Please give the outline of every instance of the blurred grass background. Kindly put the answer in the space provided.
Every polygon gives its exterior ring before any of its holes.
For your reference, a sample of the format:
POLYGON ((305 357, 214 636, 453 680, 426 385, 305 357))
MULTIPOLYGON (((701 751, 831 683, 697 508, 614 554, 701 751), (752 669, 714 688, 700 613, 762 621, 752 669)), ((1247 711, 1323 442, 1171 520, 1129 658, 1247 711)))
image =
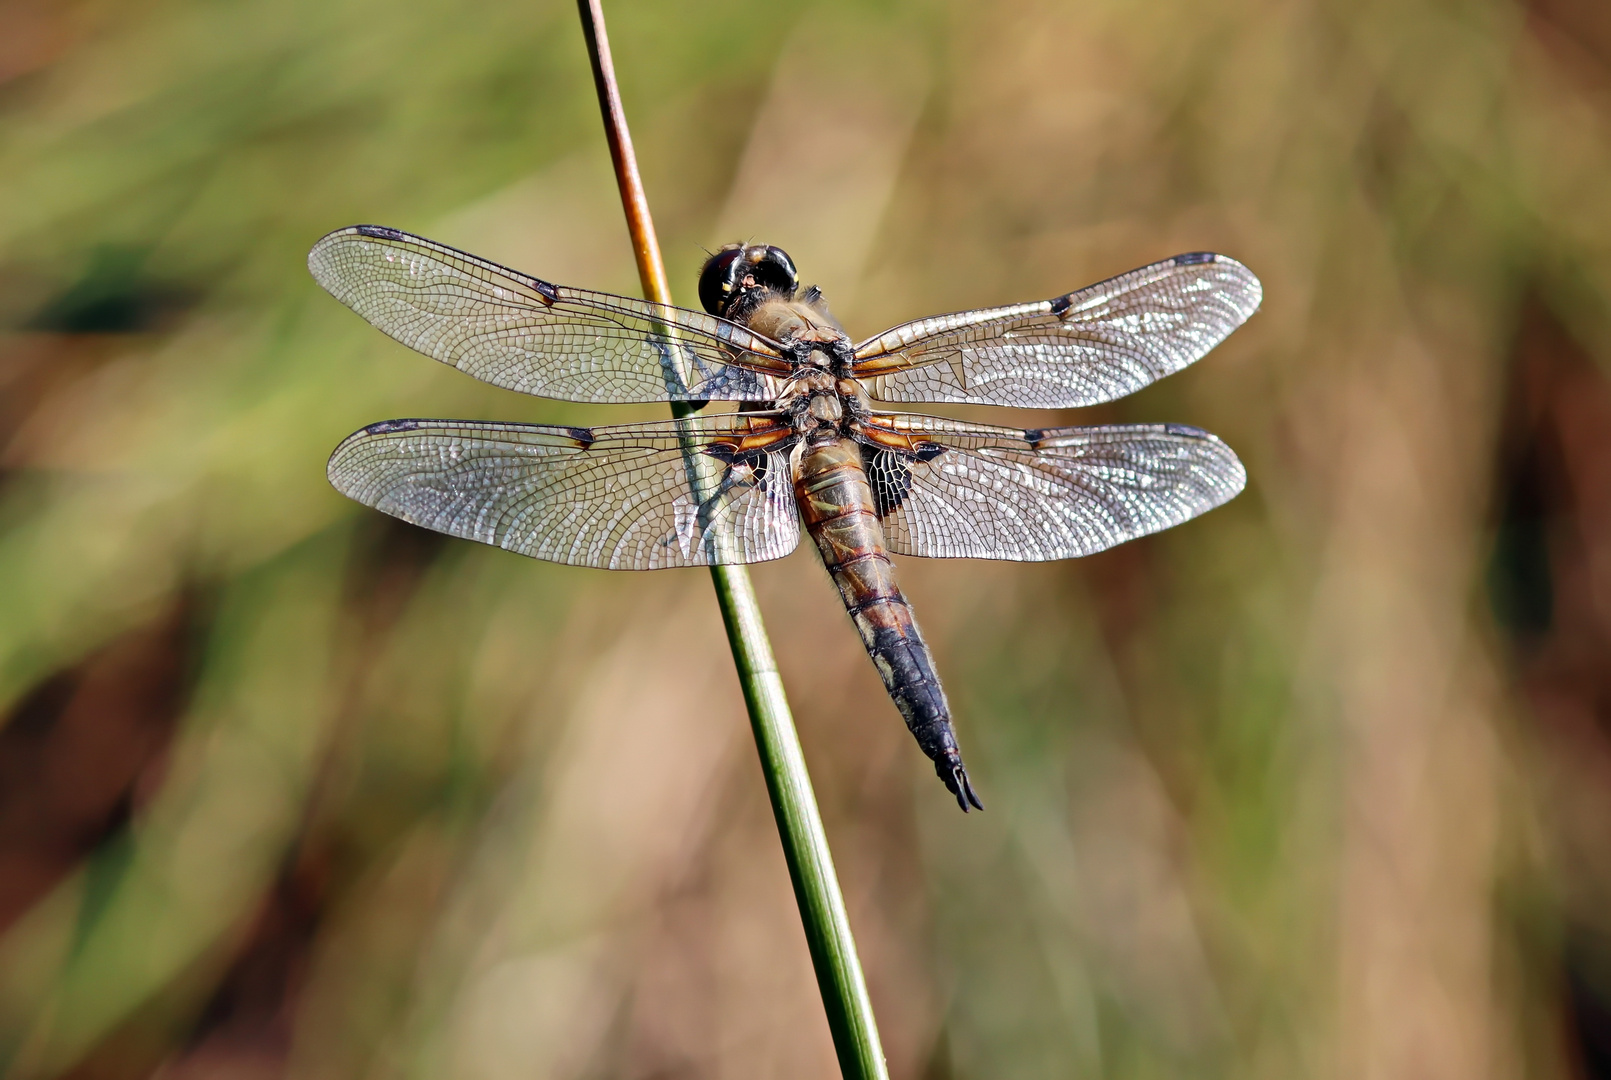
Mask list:
MULTIPOLYGON (((1266 283, 1262 313, 1199 366, 1120 404, 1021 423, 1172 420, 1214 429, 1247 461, 1249 491, 1203 520, 1080 562, 1032 566, 902 561, 989 813, 962 818, 909 740, 810 551, 754 571, 808 750, 895 1078, 1611 1078, 1611 19, 1599 0, 886 3, 613 3, 608 10, 618 69, 675 287, 690 304, 702 248, 742 236, 784 245, 857 338, 924 313, 1048 296, 1182 250, 1217 249, 1247 262, 1266 283)), ((620 575, 547 566, 408 528, 342 501, 323 481, 325 455, 351 429, 394 415, 610 422, 662 411, 573 407, 495 391, 393 345, 316 289, 303 262, 318 235, 354 221, 400 226, 563 283, 636 289, 573 7, 565 3, 425 0, 0 0, 0 1070, 13 1077, 791 1078, 832 1075, 833 1054, 705 574, 620 575)))

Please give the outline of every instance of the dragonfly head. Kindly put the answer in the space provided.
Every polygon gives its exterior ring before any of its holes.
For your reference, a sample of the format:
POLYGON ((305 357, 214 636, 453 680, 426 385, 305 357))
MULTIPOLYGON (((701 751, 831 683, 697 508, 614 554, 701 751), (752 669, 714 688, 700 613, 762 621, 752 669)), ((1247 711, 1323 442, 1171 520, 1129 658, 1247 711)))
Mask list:
POLYGON ((707 260, 700 276, 699 294, 702 305, 710 314, 733 319, 739 307, 752 309, 770 294, 785 300, 792 299, 798 285, 798 274, 788 254, 776 246, 731 244, 722 248, 707 260))

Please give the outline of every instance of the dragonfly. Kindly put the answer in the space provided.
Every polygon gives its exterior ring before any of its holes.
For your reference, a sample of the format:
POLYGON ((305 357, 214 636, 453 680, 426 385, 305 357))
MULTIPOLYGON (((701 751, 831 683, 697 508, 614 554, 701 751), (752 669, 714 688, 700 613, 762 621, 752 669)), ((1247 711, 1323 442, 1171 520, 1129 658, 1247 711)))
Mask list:
POLYGON ((780 248, 764 244, 728 244, 706 260, 697 285, 703 311, 554 284, 397 229, 362 224, 330 232, 311 249, 308 266, 320 285, 378 329, 416 351, 501 388, 584 404, 679 402, 687 416, 666 421, 594 427, 399 418, 369 425, 341 441, 328 462, 328 479, 345 496, 415 525, 560 564, 630 570, 757 563, 787 556, 809 534, 894 704, 962 811, 983 807, 964 766, 949 704, 910 605, 899 587, 891 555, 1031 561, 1078 558, 1184 522, 1232 499, 1246 484, 1245 468, 1228 445, 1203 429, 1166 423, 1018 429, 874 408, 873 403, 953 403, 1043 409, 1079 408, 1123 397, 1198 360, 1252 315, 1263 299, 1260 281, 1239 261, 1205 251, 1178 255, 1051 299, 921 318, 854 343, 780 248), (736 409, 702 411, 713 402, 737 402, 736 409))

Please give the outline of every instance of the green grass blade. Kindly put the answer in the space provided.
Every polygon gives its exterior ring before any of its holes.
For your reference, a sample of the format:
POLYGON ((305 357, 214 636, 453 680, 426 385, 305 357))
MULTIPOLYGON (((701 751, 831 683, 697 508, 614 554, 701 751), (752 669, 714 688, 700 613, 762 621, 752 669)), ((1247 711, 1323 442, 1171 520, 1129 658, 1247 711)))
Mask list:
MULTIPOLYGON (((887 1071, 871 1005, 825 833, 796 730, 749 575, 743 566, 712 566, 712 578, 745 701, 842 1074, 848 1080, 887 1080, 887 1071)), ((671 304, 671 296, 616 83, 599 0, 578 0, 610 149, 645 297, 660 303, 671 304)), ((672 413, 679 419, 694 411, 677 402, 672 413)))

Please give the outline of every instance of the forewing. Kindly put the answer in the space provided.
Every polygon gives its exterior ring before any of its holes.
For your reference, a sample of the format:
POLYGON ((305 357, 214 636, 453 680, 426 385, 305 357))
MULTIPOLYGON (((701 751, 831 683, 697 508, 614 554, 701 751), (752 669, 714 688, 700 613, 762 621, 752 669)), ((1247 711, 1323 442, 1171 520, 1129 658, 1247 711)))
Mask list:
POLYGON ((1122 397, 1189 365, 1215 347, 1258 308, 1263 294, 1259 280, 1236 260, 1210 253, 1193 253, 1156 263, 1052 300, 931 317, 896 327, 857 345, 855 371, 874 398, 894 402, 950 402, 1045 408, 1086 406, 1122 397))
POLYGON ((1235 454, 1215 436, 1199 429, 1174 424, 1030 429, 997 428, 926 416, 876 414, 862 426, 864 460, 889 550, 907 555, 1041 561, 1087 555, 1188 520, 1233 498, 1245 486, 1245 470, 1235 454))
POLYGON ((771 401, 778 395, 790 366, 779 358, 775 344, 735 324, 694 311, 624 297, 554 285, 416 236, 379 226, 354 226, 325 235, 309 252, 309 269, 320 285, 376 327, 411 348, 494 385, 531 394, 580 402, 611 403, 704 400, 771 401))
POLYGON ((327 472, 333 485, 349 498, 426 528, 553 562, 614 569, 645 569, 764 561, 787 555, 798 543, 799 525, 787 458, 790 429, 761 417, 728 415, 588 429, 537 425, 401 419, 369 426, 346 439, 331 456, 327 472))

